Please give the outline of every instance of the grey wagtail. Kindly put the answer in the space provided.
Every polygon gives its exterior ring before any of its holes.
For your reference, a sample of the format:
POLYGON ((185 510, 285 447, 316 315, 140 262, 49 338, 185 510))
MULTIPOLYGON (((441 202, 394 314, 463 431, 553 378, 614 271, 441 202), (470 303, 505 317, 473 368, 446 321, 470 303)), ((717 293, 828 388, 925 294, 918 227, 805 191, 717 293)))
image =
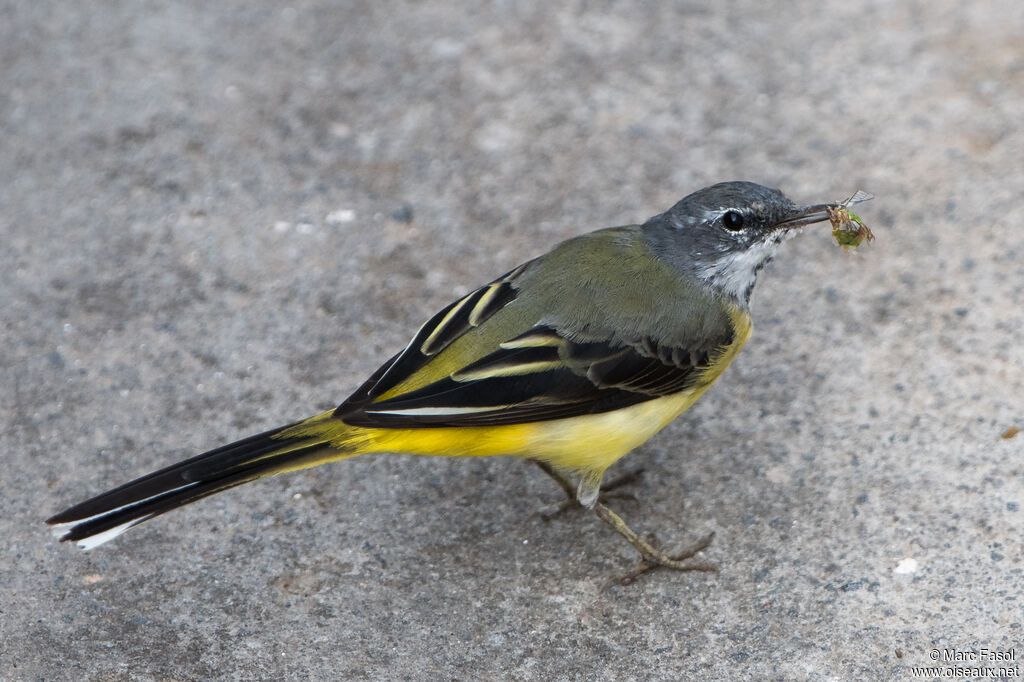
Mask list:
POLYGON ((690 558, 710 542, 709 538, 671 556, 643 539, 599 499, 604 471, 693 405, 737 355, 751 334, 750 297, 758 274, 795 227, 827 220, 833 204, 797 206, 779 191, 748 182, 725 182, 701 189, 641 225, 607 228, 572 238, 448 305, 425 323, 403 350, 388 360, 336 409, 231 443, 140 478, 54 515, 47 523, 61 526, 62 538, 90 549, 155 516, 249 481, 364 454, 385 452, 457 457, 508 455, 534 460, 572 496, 630 542, 642 555, 641 571, 660 566, 681 570, 708 570, 714 567, 690 558))

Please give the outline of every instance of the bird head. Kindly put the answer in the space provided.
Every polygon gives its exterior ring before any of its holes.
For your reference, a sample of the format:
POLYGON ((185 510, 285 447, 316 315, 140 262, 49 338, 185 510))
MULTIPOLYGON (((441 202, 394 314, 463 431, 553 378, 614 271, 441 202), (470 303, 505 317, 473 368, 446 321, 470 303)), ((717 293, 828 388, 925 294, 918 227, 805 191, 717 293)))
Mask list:
POLYGON ((656 254, 676 267, 686 276, 693 278, 712 288, 717 294, 727 297, 747 307, 759 271, 770 262, 781 242, 793 235, 796 228, 829 219, 828 208, 835 204, 796 205, 779 190, 744 181, 732 181, 712 185, 686 196, 664 213, 650 219, 644 225, 644 231, 656 254))

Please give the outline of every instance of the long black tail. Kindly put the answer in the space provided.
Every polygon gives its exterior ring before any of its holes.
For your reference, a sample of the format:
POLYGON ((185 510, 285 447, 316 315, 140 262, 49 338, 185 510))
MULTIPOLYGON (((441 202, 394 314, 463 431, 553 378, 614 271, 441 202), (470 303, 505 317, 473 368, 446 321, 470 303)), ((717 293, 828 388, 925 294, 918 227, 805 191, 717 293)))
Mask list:
POLYGON ((329 429, 316 427, 328 414, 258 434, 212 450, 142 477, 76 505, 49 518, 46 522, 55 526, 63 541, 76 541, 83 549, 91 549, 110 540, 144 521, 213 494, 253 480, 354 455, 342 452, 326 436, 329 429), (299 430, 302 435, 288 435, 299 430))

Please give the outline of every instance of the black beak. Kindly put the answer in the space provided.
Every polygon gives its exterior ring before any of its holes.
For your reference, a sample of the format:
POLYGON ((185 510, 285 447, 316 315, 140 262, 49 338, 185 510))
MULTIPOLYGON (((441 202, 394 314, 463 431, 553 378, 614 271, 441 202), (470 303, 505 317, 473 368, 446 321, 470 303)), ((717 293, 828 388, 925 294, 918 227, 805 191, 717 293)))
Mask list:
POLYGON ((800 227, 806 225, 825 221, 829 219, 829 210, 838 208, 840 204, 818 204, 795 208, 787 217, 775 225, 776 229, 790 229, 800 227))
POLYGON ((840 209, 845 209, 854 204, 870 200, 875 197, 871 194, 859 190, 847 200, 839 203, 820 204, 797 207, 785 218, 776 225, 776 229, 791 229, 814 223, 823 222, 830 219, 830 212, 840 209))

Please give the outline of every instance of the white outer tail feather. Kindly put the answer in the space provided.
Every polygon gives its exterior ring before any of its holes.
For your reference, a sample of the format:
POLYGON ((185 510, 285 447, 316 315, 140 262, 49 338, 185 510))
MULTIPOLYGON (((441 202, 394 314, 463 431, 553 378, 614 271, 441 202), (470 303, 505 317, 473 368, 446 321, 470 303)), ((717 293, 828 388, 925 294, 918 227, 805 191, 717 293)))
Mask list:
MULTIPOLYGON (((152 496, 93 516, 55 525, 51 529, 54 535, 60 539, 71 529, 85 523, 98 519, 103 518, 130 508, 140 506, 153 499, 196 486, 200 482, 192 482, 181 486, 168 490, 152 496)), ((109 529, 76 541, 77 545, 85 551, 91 550, 115 538, 135 526, 153 517, 153 513, 133 519, 109 529)))

